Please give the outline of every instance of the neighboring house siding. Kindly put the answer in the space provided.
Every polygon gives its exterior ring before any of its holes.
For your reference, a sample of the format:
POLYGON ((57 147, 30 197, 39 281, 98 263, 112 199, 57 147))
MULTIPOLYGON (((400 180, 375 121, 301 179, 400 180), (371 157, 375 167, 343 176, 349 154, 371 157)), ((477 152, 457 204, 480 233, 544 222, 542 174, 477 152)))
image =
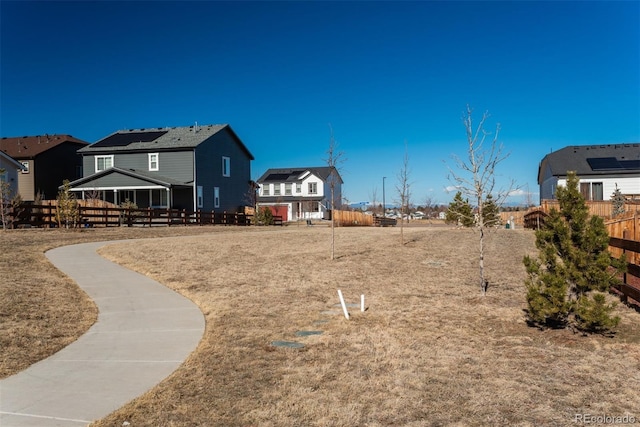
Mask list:
MULTIPOLYGON (((622 194, 640 194, 640 177, 618 176, 614 176, 610 177, 591 177, 583 178, 577 177, 580 179, 579 184, 588 183, 601 183, 603 188, 603 200, 610 200, 617 186, 620 190, 622 194)), ((566 186, 567 183, 566 178, 560 178, 557 183, 558 186, 566 186)))
MULTIPOLYGON (((139 170, 185 182, 190 182, 193 178, 193 151, 171 151, 165 152, 159 151, 159 170, 149 172, 148 152, 121 153, 115 153, 113 156, 113 166, 118 168, 139 170)), ((83 163, 84 177, 89 176, 95 173, 95 160, 96 156, 103 156, 111 154, 104 154, 91 153, 83 156, 83 163)))
POLYGON ((94 156, 92 155, 84 155, 82 156, 82 160, 83 176, 85 177, 89 176, 95 173, 95 163, 94 156))
POLYGON ((35 181, 34 177, 35 175, 35 165, 33 160, 21 160, 21 163, 28 165, 28 173, 20 173, 18 177, 18 191, 24 201, 34 201, 36 192, 35 181))
POLYGON ((324 182, 318 177, 312 174, 311 174, 302 181, 302 195, 305 197, 324 197, 325 193, 325 189, 324 182), (310 193, 309 183, 316 183, 316 193, 310 193))
POLYGON ((33 178, 35 182, 35 191, 43 194, 43 199, 48 200, 57 198, 58 193, 58 187, 62 185, 64 180, 73 181, 81 177, 81 173, 82 163, 81 158, 76 151, 85 145, 68 142, 59 145, 36 156, 36 167, 33 173, 33 178))
POLYGON ((193 177, 193 151, 159 152, 158 153, 158 161, 159 169, 156 171, 149 171, 149 158, 147 152, 136 153, 118 154, 114 155, 114 166, 124 169, 133 169, 147 172, 152 175, 156 174, 163 177, 169 177, 176 180, 184 182, 192 181, 193 177))
POLYGON ((250 174, 250 162, 246 154, 228 132, 219 132, 201 144, 196 149, 196 167, 198 171, 196 178, 196 185, 203 187, 203 210, 209 210, 234 212, 249 202, 244 199, 249 190, 250 174), (222 157, 230 157, 230 173, 228 177, 223 176, 222 163, 222 157), (214 187, 218 187, 220 195, 220 204, 219 208, 214 208, 214 187))
POLYGON ((18 176, 20 172, 16 169, 16 165, 12 162, 0 156, 0 169, 3 169, 5 171, 4 176, 0 175, 0 179, 4 178, 9 185, 10 198, 13 198, 18 192, 18 176))

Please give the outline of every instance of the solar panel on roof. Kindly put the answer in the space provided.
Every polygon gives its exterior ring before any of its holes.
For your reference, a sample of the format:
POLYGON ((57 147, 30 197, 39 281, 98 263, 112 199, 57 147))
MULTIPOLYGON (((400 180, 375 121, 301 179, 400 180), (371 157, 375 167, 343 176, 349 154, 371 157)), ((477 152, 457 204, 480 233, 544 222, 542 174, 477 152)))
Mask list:
POLYGON ((618 162, 621 164, 621 165, 623 169, 628 170, 640 170, 640 160, 622 160, 618 162))
POLYGON ((605 157, 603 158, 588 158, 586 159, 592 170, 596 171, 599 170, 614 170, 623 169, 623 168, 619 161, 614 157, 605 157))
POLYGON ((126 146, 132 143, 139 142, 150 142, 155 140, 167 133, 169 131, 147 131, 143 132, 116 133, 92 145, 94 147, 107 147, 126 146))
POLYGON ((285 174, 271 173, 273 174, 269 174, 266 178, 265 181, 281 181, 286 179, 289 175, 290 174, 285 174))

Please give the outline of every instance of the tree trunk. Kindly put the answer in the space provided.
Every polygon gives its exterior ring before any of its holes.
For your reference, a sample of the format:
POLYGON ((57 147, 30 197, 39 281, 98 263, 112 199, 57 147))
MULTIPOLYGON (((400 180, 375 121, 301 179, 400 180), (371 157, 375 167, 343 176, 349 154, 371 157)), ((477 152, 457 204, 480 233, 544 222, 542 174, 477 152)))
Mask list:
POLYGON ((480 276, 481 292, 483 296, 486 294, 488 283, 485 279, 484 272, 484 226, 480 226, 480 241, 479 260, 480 276))

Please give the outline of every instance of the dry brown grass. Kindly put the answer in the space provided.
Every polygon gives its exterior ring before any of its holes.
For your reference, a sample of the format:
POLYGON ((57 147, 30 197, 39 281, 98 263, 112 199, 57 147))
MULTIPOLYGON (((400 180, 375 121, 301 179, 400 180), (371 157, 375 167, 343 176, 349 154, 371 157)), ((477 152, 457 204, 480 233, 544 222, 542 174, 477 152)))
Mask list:
POLYGON ((201 233, 204 229, 195 227, 153 228, 111 228, 85 229, 78 231, 43 229, 19 230, 0 230, 0 317, 0 378, 4 378, 26 368, 32 364, 49 356, 75 340, 95 322, 97 313, 94 305, 78 287, 49 263, 44 254, 47 250, 58 246, 91 241, 168 236, 201 233))
POLYGON ((398 228, 340 228, 336 230, 336 261, 329 261, 330 230, 326 227, 246 228, 242 229, 215 227, 209 235, 117 244, 103 249, 104 255, 154 278, 197 302, 206 316, 207 328, 201 344, 180 369, 157 387, 94 425, 121 426, 125 420, 136 426, 316 426, 535 425, 573 425, 575 413, 640 416, 640 369, 639 314, 621 306, 617 310, 623 321, 615 338, 573 335, 570 331, 539 331, 528 327, 524 320, 524 269, 521 261, 524 253, 534 253, 533 233, 522 230, 498 230, 488 236, 486 267, 491 284, 486 298, 479 295, 477 258, 477 233, 433 227, 405 227, 406 245, 400 246, 398 228), (352 308, 353 318, 347 322, 336 307, 338 287, 352 303, 365 293, 369 309, 363 314, 352 308), (275 348, 269 344, 275 340, 296 340, 306 345, 302 350, 275 348), (322 330, 325 334, 304 338, 294 337, 298 330, 322 330), (336 310, 338 314, 321 314, 326 310, 336 310))

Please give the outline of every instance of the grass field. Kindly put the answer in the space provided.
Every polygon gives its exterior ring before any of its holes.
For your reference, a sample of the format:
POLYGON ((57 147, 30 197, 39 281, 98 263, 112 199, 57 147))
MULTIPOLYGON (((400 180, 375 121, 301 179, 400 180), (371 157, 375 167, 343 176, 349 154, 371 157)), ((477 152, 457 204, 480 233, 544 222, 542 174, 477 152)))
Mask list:
POLYGON ((330 228, 289 226, 282 228, 241 228, 217 227, 75 232, 33 231, 0 233, 3 242, 11 241, 18 249, 0 255, 2 270, 1 289, 18 302, 22 316, 5 301, 0 302, 3 376, 15 372, 69 342, 89 326, 96 316, 92 303, 43 259, 42 251, 48 247, 86 239, 136 237, 164 236, 186 233, 198 235, 120 243, 103 248, 102 255, 156 279, 193 300, 204 312, 208 324, 201 344, 180 369, 152 390, 94 425, 121 426, 126 420, 133 426, 300 426, 573 425, 577 414, 620 416, 627 414, 640 418, 640 314, 619 305, 617 312, 623 319, 615 337, 583 336, 567 331, 539 331, 525 325, 523 254, 535 254, 533 232, 521 230, 497 230, 488 236, 485 264, 491 285, 485 298, 480 295, 477 260, 478 235, 472 231, 435 227, 405 227, 406 245, 401 245, 398 228, 336 228, 336 260, 330 261, 330 228), (352 304, 364 293, 368 310, 363 313, 351 307, 352 319, 347 321, 336 306, 338 288, 352 304), (304 349, 275 348, 270 343, 276 340, 304 342, 304 349), (296 331, 319 330, 322 334, 300 339, 296 331), (14 267, 27 258, 38 268, 14 267), (32 357, 34 342, 46 347, 32 357), (6 334, 28 338, 4 342, 6 334), (10 363, 15 359, 29 359, 24 363, 10 363))

